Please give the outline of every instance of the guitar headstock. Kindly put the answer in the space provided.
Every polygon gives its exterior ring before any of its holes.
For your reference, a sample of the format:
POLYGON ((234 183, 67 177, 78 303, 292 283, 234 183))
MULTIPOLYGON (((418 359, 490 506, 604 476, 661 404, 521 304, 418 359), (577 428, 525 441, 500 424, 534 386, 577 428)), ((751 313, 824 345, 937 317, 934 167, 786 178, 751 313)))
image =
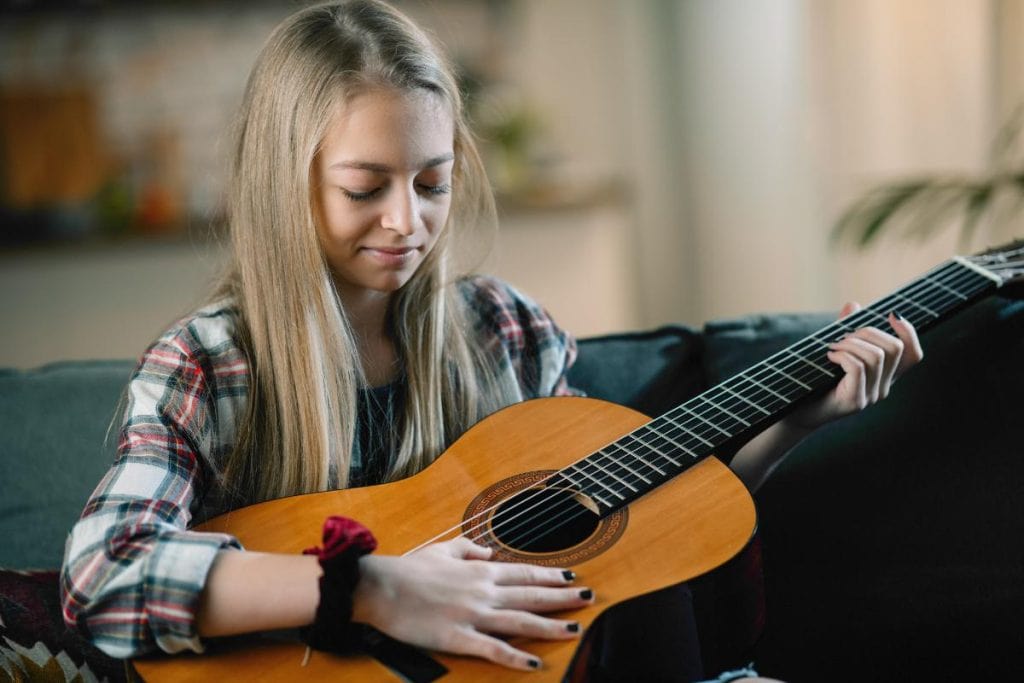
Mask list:
POLYGON ((979 267, 984 269, 1001 280, 1004 287, 1008 286, 1015 291, 1021 291, 1024 287, 1024 240, 1017 240, 999 247, 989 249, 972 256, 966 257, 968 261, 979 267))

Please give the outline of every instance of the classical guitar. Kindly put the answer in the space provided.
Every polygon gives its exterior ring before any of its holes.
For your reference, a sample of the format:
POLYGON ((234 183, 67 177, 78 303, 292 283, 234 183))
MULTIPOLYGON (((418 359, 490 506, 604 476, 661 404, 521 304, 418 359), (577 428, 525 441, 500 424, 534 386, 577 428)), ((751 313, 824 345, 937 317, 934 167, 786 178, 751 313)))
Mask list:
MULTIPOLYGON (((743 484, 712 453, 726 442, 765 427, 808 396, 827 390, 839 380, 841 371, 825 359, 826 346, 845 333, 870 324, 891 331, 886 315, 895 309, 922 331, 1024 273, 1024 245, 1017 243, 976 256, 956 257, 855 314, 831 324, 654 419, 624 407, 589 398, 544 398, 510 406, 474 425, 433 464, 413 477, 386 485, 292 497, 236 510, 207 522, 199 529, 232 532, 250 550, 296 553, 319 542, 319 523, 330 514, 342 514, 362 521, 379 536, 379 553, 400 554, 461 535, 496 549, 496 559, 573 568, 586 584, 596 587, 597 604, 571 614, 585 629, 612 604, 699 576, 729 560, 749 541, 756 524, 755 506, 743 484)), ((342 657, 315 651, 305 662, 306 648, 294 638, 259 636, 203 654, 135 660, 136 671, 147 681, 272 680, 397 680, 395 673, 371 656, 342 657)), ((476 659, 428 653, 443 681, 518 680, 523 675, 476 659)), ((531 681, 561 679, 572 659, 579 641, 537 641, 524 644, 544 660, 545 669, 528 677, 531 681)))

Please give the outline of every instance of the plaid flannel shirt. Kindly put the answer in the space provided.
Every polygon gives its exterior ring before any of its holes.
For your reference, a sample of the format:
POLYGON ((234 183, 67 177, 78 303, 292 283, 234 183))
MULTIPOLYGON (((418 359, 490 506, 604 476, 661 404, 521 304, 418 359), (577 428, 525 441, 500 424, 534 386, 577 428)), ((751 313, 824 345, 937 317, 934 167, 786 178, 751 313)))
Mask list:
MULTIPOLYGON (((200 594, 215 556, 224 548, 241 548, 237 540, 225 534, 192 531, 188 528, 229 509, 215 475, 235 443, 237 421, 246 413, 250 369, 233 333, 237 313, 229 300, 208 306, 175 324, 145 352, 128 385, 126 410, 115 461, 92 495, 67 541, 61 583, 64 620, 113 657, 129 657, 159 649, 166 652, 203 651, 194 623, 200 594)), ((472 277, 459 284, 477 318, 480 342, 497 354, 502 379, 523 399, 576 393, 567 386, 566 374, 576 355, 575 341, 555 325, 543 309, 505 283, 492 278, 472 277)))

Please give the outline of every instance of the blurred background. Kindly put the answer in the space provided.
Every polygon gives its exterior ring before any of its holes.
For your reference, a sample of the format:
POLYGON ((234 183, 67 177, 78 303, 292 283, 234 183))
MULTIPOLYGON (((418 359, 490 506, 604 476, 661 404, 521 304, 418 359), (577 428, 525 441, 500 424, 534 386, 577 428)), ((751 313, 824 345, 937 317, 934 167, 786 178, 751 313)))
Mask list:
MULTIPOLYGON (((872 189, 908 178, 955 179, 976 200, 992 178, 1008 178, 1024 191, 1012 127, 1024 97, 1024 0, 402 0, 395 3, 440 37, 461 66, 501 209, 501 233, 484 270, 501 275, 541 301, 562 325, 580 336, 679 322, 691 324, 744 313, 836 309, 845 300, 872 301, 953 254, 1024 235, 1018 194, 985 193, 986 208, 967 236, 955 196, 944 206, 926 206, 928 231, 889 229, 865 248, 832 237, 842 213, 872 189)), ((30 366, 63 359, 135 357, 168 323, 198 303, 223 260, 221 202, 230 125, 254 57, 274 24, 305 2, 215 0, 170 2, 0 0, 0 366, 30 366)))

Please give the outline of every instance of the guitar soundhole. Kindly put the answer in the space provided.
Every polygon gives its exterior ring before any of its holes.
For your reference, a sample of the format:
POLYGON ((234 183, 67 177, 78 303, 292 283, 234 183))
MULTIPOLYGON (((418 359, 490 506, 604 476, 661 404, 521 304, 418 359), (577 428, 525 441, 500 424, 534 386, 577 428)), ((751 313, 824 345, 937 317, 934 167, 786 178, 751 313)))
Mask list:
POLYGON ((560 567, 573 566, 597 556, 613 545, 624 532, 628 519, 628 508, 623 508, 601 518, 588 507, 588 500, 563 487, 544 485, 555 471, 531 471, 517 474, 495 483, 477 495, 464 512, 462 531, 464 535, 480 545, 494 549, 493 560, 529 563, 560 567))
POLYGON ((572 491, 559 488, 534 488, 519 493, 500 504, 491 519, 491 531, 501 544, 514 550, 529 553, 550 553, 578 546, 596 533, 600 520, 598 516, 579 502, 572 491))

